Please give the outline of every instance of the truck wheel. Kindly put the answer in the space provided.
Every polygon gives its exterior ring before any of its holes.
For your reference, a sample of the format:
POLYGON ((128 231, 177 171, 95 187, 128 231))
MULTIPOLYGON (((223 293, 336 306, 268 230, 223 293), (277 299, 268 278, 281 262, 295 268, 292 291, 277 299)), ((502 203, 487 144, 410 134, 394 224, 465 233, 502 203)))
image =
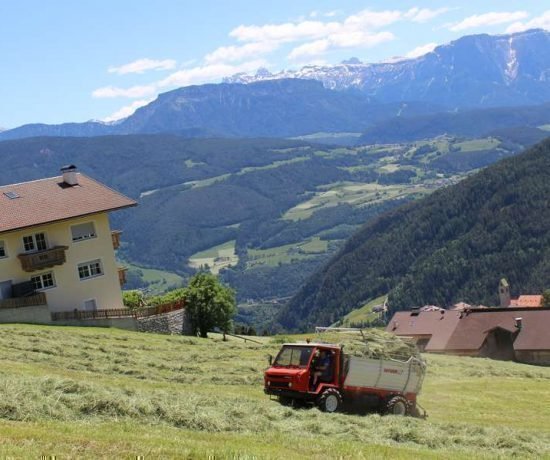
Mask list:
POLYGON ((335 412, 339 410, 342 404, 342 398, 340 394, 337 390, 333 388, 329 388, 321 394, 318 398, 316 402, 317 405, 321 411, 330 413, 335 412))
POLYGON ((386 406, 386 412, 387 414, 403 416, 408 415, 409 411, 409 405, 407 400, 402 396, 397 395, 391 398, 388 402, 386 406))

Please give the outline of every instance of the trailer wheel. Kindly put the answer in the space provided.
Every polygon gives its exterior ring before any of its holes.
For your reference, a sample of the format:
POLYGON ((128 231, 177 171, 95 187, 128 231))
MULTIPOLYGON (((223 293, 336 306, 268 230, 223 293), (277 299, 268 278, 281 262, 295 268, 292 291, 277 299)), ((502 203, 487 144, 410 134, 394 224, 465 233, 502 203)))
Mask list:
POLYGON ((317 405, 321 411, 326 412, 332 413, 338 411, 342 404, 342 398, 340 394, 337 390, 333 388, 329 388, 321 394, 318 398, 316 402, 317 405))
POLYGON ((388 402, 386 406, 386 413, 388 414, 395 415, 404 416, 409 414, 409 405, 407 399, 402 396, 397 395, 391 398, 388 402))

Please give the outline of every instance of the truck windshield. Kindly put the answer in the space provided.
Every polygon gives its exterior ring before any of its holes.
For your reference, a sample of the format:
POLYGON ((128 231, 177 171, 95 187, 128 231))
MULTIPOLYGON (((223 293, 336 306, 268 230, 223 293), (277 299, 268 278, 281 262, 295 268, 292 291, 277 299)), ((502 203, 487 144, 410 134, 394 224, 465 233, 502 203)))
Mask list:
POLYGON ((313 347, 301 347, 285 346, 280 352, 277 357, 274 363, 274 366, 286 366, 307 367, 312 351, 313 347))

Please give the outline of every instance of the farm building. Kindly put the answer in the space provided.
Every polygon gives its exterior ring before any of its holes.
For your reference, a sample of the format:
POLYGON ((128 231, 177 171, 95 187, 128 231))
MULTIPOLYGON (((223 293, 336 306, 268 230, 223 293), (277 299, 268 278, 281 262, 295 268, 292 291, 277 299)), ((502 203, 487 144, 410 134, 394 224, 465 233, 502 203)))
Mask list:
POLYGON ((550 336, 547 332, 550 321, 550 309, 527 307, 510 307, 506 308, 474 308, 461 311, 452 310, 432 311, 418 311, 396 312, 385 330, 400 336, 413 337, 420 349, 429 352, 486 357, 503 360, 514 360, 527 363, 550 365, 550 336))
POLYGON ((124 269, 117 266, 114 250, 118 247, 120 232, 110 230, 108 212, 135 206, 136 202, 76 171, 76 167, 71 165, 63 168, 60 176, 0 187, 0 308, 3 313, 15 309, 14 317, 8 318, 15 321, 23 320, 26 312, 32 311, 22 307, 45 306, 50 313, 123 308, 121 285, 124 281, 124 269))

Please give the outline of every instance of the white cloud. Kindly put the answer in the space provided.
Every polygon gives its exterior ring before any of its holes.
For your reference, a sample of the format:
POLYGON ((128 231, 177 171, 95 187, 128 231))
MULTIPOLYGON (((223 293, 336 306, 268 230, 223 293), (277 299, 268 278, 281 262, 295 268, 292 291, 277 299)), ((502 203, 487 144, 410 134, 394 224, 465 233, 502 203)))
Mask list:
POLYGON ((116 73, 120 75, 132 73, 142 73, 149 70, 170 70, 176 67, 176 61, 171 59, 161 60, 154 60, 146 58, 143 58, 121 66, 115 67, 110 67, 108 70, 109 73, 116 73))
POLYGON ((512 24, 507 28, 506 33, 513 33, 535 28, 540 28, 550 30, 550 10, 546 10, 541 16, 534 18, 529 21, 525 22, 516 22, 512 24))
POLYGON ((503 24, 521 20, 528 17, 528 13, 524 11, 517 11, 513 12, 493 12, 477 15, 470 16, 457 23, 450 25, 449 29, 456 32, 468 29, 503 24))
POLYGON ((425 55, 426 54, 434 50, 437 45, 436 43, 429 43, 424 45, 417 47, 409 52, 410 53, 407 53, 405 57, 410 58, 414 58, 425 55))
POLYGON ((162 88, 169 87, 178 87, 218 80, 224 77, 233 75, 237 73, 254 71, 261 67, 265 67, 268 63, 264 60, 254 60, 245 62, 238 65, 232 65, 223 63, 209 64, 181 70, 170 75, 166 78, 158 82, 158 87, 162 88))
POLYGON ((271 52, 278 48, 278 43, 266 41, 267 42, 256 42, 250 43, 240 46, 228 46, 220 47, 205 56, 205 62, 210 64, 214 63, 239 61, 250 57, 254 57, 271 52))
POLYGON ((342 32, 329 35, 328 38, 306 43, 295 48, 289 53, 288 58, 292 60, 300 59, 307 56, 314 56, 322 54, 330 49, 339 48, 366 47, 371 47, 394 39, 395 37, 392 33, 387 31, 371 34, 353 30, 348 32, 342 32))
POLYGON ((413 22, 422 23, 426 22, 436 17, 449 11, 449 8, 443 7, 445 8, 434 9, 434 10, 427 8, 422 8, 414 7, 409 10, 405 13, 405 17, 413 22))
POLYGON ((143 100, 138 100, 127 106, 125 106, 115 112, 109 116, 104 118, 102 121, 106 122, 110 122, 122 119, 127 117, 133 114, 137 109, 146 105, 150 103, 154 99, 145 99, 143 100))
POLYGON ((266 42, 275 41, 280 43, 308 39, 320 38, 325 35, 340 28, 341 24, 334 22, 327 23, 319 21, 302 21, 297 23, 269 24, 261 26, 254 25, 250 26, 240 26, 232 30, 229 35, 239 41, 250 42, 266 42))
MULTIPOLYGON (((370 47, 396 38, 391 32, 378 30, 400 21, 425 22, 447 11, 447 8, 432 9, 424 8, 412 8, 406 11, 394 10, 374 11, 367 8, 345 18, 341 21, 335 21, 305 20, 278 24, 252 25, 248 26, 242 25, 232 30, 229 35, 240 42, 259 45, 265 43, 279 43, 306 42, 297 45, 290 51, 289 58, 294 60, 309 56, 316 56, 335 48, 370 47)), ((316 10, 311 12, 308 16, 315 18, 322 16, 336 16, 340 11, 335 11, 323 14, 316 10)), ((241 53, 241 49, 237 47, 226 47, 226 51, 241 53)))
POLYGON ((99 88, 92 92, 92 97, 97 98, 115 98, 119 97, 132 98, 142 98, 152 96, 156 91, 156 87, 153 83, 149 85, 135 86, 128 88, 121 88, 110 86, 99 88))

